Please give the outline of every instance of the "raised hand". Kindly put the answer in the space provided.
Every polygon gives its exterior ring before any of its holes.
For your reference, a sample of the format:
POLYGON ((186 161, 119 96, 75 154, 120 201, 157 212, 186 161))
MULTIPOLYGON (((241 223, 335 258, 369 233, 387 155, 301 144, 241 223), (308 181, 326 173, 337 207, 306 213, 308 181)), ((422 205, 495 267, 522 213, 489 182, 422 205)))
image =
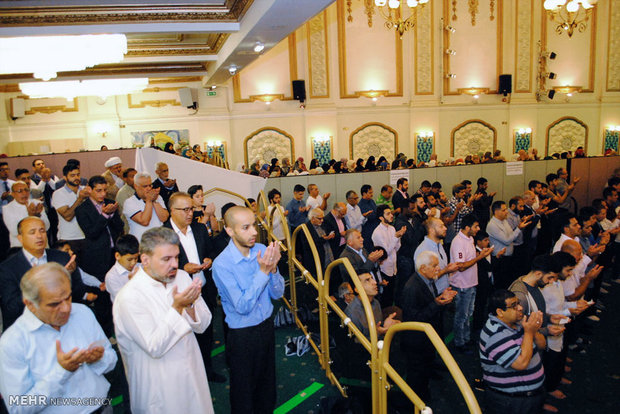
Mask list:
POLYGON ((57 360, 59 364, 66 370, 71 372, 75 372, 85 360, 84 361, 86 350, 80 350, 76 347, 65 353, 62 349, 60 341, 56 339, 56 346, 57 360))
POLYGON ((191 306, 200 296, 201 292, 201 283, 200 279, 195 279, 184 291, 178 292, 177 286, 173 286, 173 302, 172 307, 181 315, 184 308, 191 306))
POLYGON ((118 203, 114 202, 116 203, 110 203, 103 206, 102 209, 103 213, 107 214, 109 215, 114 213, 118 208, 118 203))
POLYGON ((524 316, 521 323, 525 331, 533 334, 538 331, 541 326, 543 317, 541 311, 532 312, 529 317, 524 316))

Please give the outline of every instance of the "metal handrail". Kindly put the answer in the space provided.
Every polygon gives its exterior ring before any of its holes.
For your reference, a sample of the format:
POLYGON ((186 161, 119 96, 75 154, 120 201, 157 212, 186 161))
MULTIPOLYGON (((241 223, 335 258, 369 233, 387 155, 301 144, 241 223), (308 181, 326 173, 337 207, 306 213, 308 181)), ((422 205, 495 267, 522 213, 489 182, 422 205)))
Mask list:
POLYGON ((481 414, 481 410, 473 392, 467 380, 464 376, 458 365, 444 343, 431 324, 419 322, 403 322, 403 323, 392 325, 387 331, 383 341, 383 345, 380 351, 381 380, 380 392, 381 394, 381 412, 387 413, 387 392, 390 387, 388 380, 388 375, 401 390, 414 404, 417 410, 421 410, 426 407, 423 402, 389 363, 390 347, 395 334, 402 331, 420 331, 425 333, 444 362, 464 398, 470 412, 474 414, 481 414))

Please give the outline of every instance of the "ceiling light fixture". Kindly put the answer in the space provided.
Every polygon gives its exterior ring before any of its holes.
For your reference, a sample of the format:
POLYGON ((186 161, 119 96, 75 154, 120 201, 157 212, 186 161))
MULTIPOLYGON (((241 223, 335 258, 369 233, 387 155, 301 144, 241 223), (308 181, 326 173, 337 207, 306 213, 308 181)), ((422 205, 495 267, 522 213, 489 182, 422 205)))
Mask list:
MULTIPOLYGON (((376 13, 375 6, 379 13, 385 20, 384 26, 389 29, 395 29, 399 34, 401 38, 406 31, 411 29, 415 26, 417 19, 417 11, 430 1, 428 0, 365 0, 365 13, 368 18, 368 26, 372 28, 372 16, 376 13), (410 10, 406 12, 405 6, 410 10), (407 13, 409 17, 403 18, 407 13)), ((352 21, 352 17, 349 12, 348 21, 352 21)))
POLYGON ((103 34, 101 35, 44 36, 0 38, 0 74, 26 74, 33 73, 35 78, 47 81, 56 77, 58 72, 69 71, 80 71, 101 64, 117 63, 123 60, 124 56, 127 52, 127 40, 124 34, 103 34))
POLYGON ((265 45, 262 42, 258 41, 257 41, 253 49, 255 53, 260 53, 265 49, 265 45))
POLYGON ((571 38, 576 28, 581 33, 587 28, 587 23, 598 0, 545 0, 543 6, 551 20, 558 23, 555 29, 558 34, 566 32, 571 38))
POLYGON ((234 65, 230 65, 228 69, 229 73, 234 76, 236 73, 238 69, 238 67, 237 66, 233 64, 234 65))
POLYGON ((126 79, 99 79, 76 81, 56 81, 19 83, 20 90, 31 98, 65 98, 69 100, 79 96, 96 96, 104 98, 115 95, 123 95, 143 91, 148 85, 148 78, 130 78, 126 79))

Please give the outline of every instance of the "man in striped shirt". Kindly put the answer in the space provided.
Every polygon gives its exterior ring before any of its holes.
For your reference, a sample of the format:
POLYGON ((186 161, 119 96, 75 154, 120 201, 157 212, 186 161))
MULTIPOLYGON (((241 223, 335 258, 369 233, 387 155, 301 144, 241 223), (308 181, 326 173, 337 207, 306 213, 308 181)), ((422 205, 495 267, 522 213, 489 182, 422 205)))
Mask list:
POLYGON ((538 311, 531 313, 529 317, 524 317, 522 308, 517 297, 512 292, 505 290, 498 290, 491 296, 489 306, 492 312, 480 336, 480 359, 487 390, 485 394, 486 414, 509 414, 538 413, 544 404, 545 394, 543 385, 545 377, 540 351, 545 349, 545 338, 538 331, 542 323, 542 313, 538 311))

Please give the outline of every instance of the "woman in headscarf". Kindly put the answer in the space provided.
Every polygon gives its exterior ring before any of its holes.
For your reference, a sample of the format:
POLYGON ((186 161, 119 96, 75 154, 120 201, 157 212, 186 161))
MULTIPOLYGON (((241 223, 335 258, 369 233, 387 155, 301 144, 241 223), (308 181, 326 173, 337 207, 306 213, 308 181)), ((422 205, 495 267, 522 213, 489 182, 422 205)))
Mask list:
POLYGON ((365 171, 364 165, 363 164, 364 160, 362 158, 358 158, 356 162, 355 172, 361 172, 365 171))
POLYGON ((271 174, 276 166, 279 166, 279 160, 276 158, 272 158, 271 160, 271 164, 269 168, 269 170, 270 174, 271 174))
POLYGON ((309 168, 310 171, 316 169, 319 165, 317 159, 313 158, 310 163, 309 168))
POLYGON ((371 155, 368 159, 365 166, 365 170, 368 171, 376 171, 375 157, 371 155))
POLYGON ((169 142, 167 142, 164 147, 164 152, 171 153, 171 154, 175 154, 174 146, 173 143, 169 142))
POLYGON ((264 178, 268 178, 269 176, 269 164, 263 164, 259 173, 259 176, 264 178))

